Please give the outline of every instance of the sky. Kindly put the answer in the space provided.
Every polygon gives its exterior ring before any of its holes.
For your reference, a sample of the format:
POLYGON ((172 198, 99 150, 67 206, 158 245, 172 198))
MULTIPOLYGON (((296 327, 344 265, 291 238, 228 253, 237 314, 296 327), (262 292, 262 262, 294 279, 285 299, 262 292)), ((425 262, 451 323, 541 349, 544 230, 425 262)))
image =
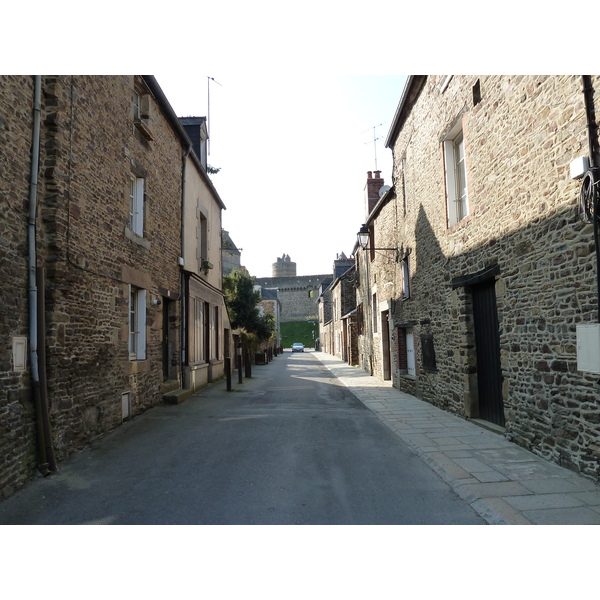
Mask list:
POLYGON ((223 213, 223 225, 240 251, 242 264, 256 277, 271 277, 273 263, 285 253, 297 264, 297 275, 327 274, 332 272, 334 260, 343 253, 348 257, 352 255, 357 233, 365 219, 364 189, 368 171, 380 170, 386 184, 392 185, 392 154, 385 142, 406 81, 405 75, 360 75, 277 73, 223 73, 210 71, 188 78, 172 72, 153 73, 178 116, 209 116, 210 138, 209 164, 221 170, 211 178, 227 209, 223 213))

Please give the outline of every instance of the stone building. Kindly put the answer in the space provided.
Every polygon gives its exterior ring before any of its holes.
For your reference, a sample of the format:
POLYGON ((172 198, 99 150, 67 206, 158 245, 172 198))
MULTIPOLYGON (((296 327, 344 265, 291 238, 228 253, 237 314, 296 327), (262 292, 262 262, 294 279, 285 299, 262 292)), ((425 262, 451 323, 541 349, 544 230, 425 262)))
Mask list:
POLYGON ((277 258, 276 262, 272 264, 272 274, 273 278, 288 277, 296 277, 296 263, 291 261, 290 255, 283 254, 283 256, 277 258))
POLYGON ((272 265, 273 277, 261 278, 255 278, 255 284, 263 288, 277 289, 279 300, 281 304, 281 323, 311 321, 317 322, 318 318, 318 309, 317 305, 319 292, 319 287, 324 279, 331 278, 330 274, 320 275, 296 276, 296 263, 292 262, 289 255, 285 255, 272 265), (289 275, 277 275, 280 273, 294 273, 289 275))
POLYGON ((260 288, 259 286, 256 286, 261 295, 261 299, 258 306, 260 315, 271 314, 274 319, 273 339, 269 342, 270 347, 279 349, 281 346, 281 304, 279 300, 277 289, 260 288))
MULTIPOLYGON (((597 479, 600 473, 600 408, 596 383, 599 374, 578 367, 584 357, 577 353, 578 326, 598 322, 598 278, 593 226, 579 202, 582 183, 573 178, 585 174, 587 163, 598 166, 597 135, 593 96, 600 88, 599 76, 410 76, 385 143, 394 156, 394 185, 371 209, 365 224, 371 237, 367 250, 357 250, 359 289, 357 313, 361 335, 368 337, 373 329, 372 340, 362 339, 360 363, 379 375, 393 378, 394 385, 445 409, 500 432, 539 455, 597 479)), ((583 182, 594 182, 595 175, 587 173, 583 182)))
MULTIPOLYGON (((56 463, 163 400, 163 393, 183 388, 185 376, 182 350, 188 331, 182 307, 186 293, 184 268, 189 253, 197 250, 184 247, 182 235, 182 204, 188 207, 190 189, 184 190, 182 169, 205 183, 199 159, 194 157, 189 139, 153 76, 9 76, 0 78, 0 186, 2 255, 0 301, 0 451, 4 457, 0 477, 0 496, 8 495, 33 475, 36 466, 43 474, 56 469, 56 463)), ((220 250, 220 219, 218 206, 210 225, 219 241, 210 243, 220 250)), ((218 304, 218 281, 210 281, 218 304)))
MULTIPOLYGON (((189 395, 207 384, 224 376, 226 356, 232 357, 231 329, 222 289, 223 278, 222 259, 222 212, 225 206, 207 173, 207 143, 208 137, 205 117, 187 117, 178 119, 191 142, 192 151, 185 156, 184 189, 184 210, 182 226, 183 244, 182 259, 182 300, 186 335, 182 339, 183 374, 182 378, 184 393, 176 392, 167 397, 167 401, 180 401, 183 396, 189 395)), ((172 383, 177 389, 179 383, 176 379, 172 383)))
POLYGON ((238 270, 242 269, 241 260, 241 250, 237 248, 228 231, 222 229, 222 272, 223 276, 227 276, 234 270, 238 270))
POLYGON ((327 288, 322 292, 319 298, 319 337, 322 350, 352 365, 358 365, 358 343, 356 323, 356 273, 354 259, 346 260, 334 263, 334 271, 337 275, 327 288), (342 262, 350 262, 351 266, 346 266, 342 262))

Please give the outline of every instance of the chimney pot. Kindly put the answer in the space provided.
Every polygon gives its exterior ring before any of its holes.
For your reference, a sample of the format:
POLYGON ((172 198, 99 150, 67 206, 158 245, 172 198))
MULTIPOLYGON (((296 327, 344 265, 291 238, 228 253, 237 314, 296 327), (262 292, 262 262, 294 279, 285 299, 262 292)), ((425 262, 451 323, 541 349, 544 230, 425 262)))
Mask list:
POLYGON ((375 173, 375 178, 379 179, 380 177, 381 171, 377 170, 373 173, 375 173))
POLYGON ((369 171, 367 173, 369 179, 373 178, 372 177, 372 173, 373 172, 369 171))

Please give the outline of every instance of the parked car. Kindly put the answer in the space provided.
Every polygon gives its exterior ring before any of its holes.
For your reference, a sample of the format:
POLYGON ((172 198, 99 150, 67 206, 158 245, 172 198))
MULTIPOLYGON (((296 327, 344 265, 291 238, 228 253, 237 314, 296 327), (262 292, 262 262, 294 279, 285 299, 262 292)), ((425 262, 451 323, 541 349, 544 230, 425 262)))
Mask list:
POLYGON ((292 346, 292 352, 304 352, 304 345, 301 343, 293 343, 292 346))

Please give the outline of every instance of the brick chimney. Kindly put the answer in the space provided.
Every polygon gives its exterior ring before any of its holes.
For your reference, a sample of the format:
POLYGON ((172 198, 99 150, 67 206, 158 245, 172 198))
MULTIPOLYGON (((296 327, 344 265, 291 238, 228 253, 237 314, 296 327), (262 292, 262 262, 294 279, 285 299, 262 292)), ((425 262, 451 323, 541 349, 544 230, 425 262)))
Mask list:
POLYGON ((380 177, 381 171, 377 170, 373 172, 368 170, 367 174, 367 180, 365 188, 365 196, 367 215, 368 217, 379 200, 379 190, 384 184, 384 179, 380 177))

